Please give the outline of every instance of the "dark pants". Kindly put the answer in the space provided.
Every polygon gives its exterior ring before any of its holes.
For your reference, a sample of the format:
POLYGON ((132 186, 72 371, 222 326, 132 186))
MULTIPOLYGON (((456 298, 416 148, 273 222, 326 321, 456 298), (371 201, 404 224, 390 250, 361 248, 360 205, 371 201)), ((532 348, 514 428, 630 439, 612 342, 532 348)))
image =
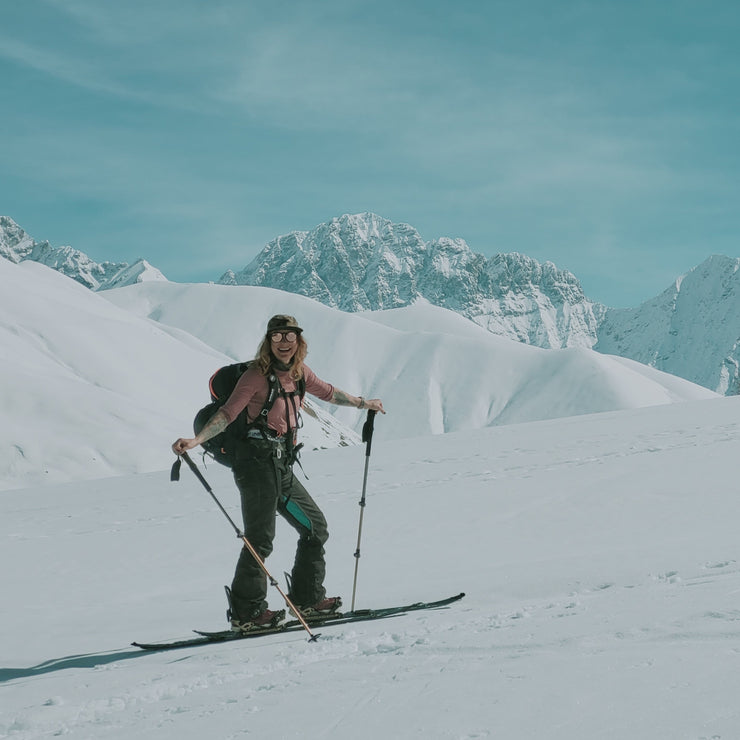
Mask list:
MULTIPOLYGON (((249 440, 243 444, 237 453, 234 468, 234 478, 240 492, 245 536, 264 561, 272 551, 278 512, 298 533, 299 537, 291 579, 290 598, 297 606, 313 605, 325 597, 324 580, 325 574, 324 545, 328 538, 327 524, 322 512, 302 485, 294 475, 283 444, 259 440, 249 440)), ((267 581, 266 576, 246 546, 240 554, 232 586, 232 611, 238 619, 247 620, 266 609, 267 581)))

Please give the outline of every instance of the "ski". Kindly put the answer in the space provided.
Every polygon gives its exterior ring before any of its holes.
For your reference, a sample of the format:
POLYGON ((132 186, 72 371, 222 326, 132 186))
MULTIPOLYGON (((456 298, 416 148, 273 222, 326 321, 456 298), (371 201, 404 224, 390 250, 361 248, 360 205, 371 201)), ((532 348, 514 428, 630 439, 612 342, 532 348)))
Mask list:
MULTIPOLYGON (((150 643, 133 642, 132 645, 148 651, 161 651, 251 638, 297 631, 305 629, 298 620, 292 620, 274 627, 263 628, 244 633, 227 630, 212 632, 193 630, 199 636, 170 642, 150 643)), ((412 611, 443 608, 463 598, 465 594, 460 593, 442 600, 427 602, 418 602, 406 605, 374 609, 365 609, 333 614, 306 620, 310 626, 332 626, 399 616, 412 611)))

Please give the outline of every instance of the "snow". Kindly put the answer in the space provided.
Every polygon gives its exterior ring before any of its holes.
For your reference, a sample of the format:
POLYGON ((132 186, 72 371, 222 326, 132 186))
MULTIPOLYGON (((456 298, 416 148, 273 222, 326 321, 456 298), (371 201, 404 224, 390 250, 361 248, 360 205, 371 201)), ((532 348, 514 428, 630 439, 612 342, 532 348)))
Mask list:
POLYGON ((167 279, 160 270, 154 267, 143 259, 139 259, 134 264, 126 266, 113 275, 97 288, 100 290, 105 290, 132 284, 150 281, 166 281, 167 279))
MULTIPOLYGON (((189 332, 233 359, 253 354, 264 329, 264 317, 276 313, 288 313, 298 317, 309 343, 309 364, 321 376, 352 393, 381 398, 394 412, 388 423, 388 435, 398 439, 526 421, 712 397, 715 393, 664 373, 626 361, 579 348, 548 351, 495 336, 453 312, 420 301, 409 307, 380 312, 344 313, 302 296, 259 287, 149 283, 105 292, 103 297, 135 314, 189 332)), ((358 430, 362 423, 354 409, 326 407, 341 422, 358 430)))
MULTIPOLYGON (((0 428, 0 490, 45 481, 56 482, 163 469, 171 458, 170 443, 177 437, 190 432, 195 412, 210 400, 207 382, 214 370, 234 360, 184 332, 122 310, 76 282, 47 267, 28 260, 16 265, 0 258, 0 343, 4 359, 0 369, 0 408, 6 421, 0 428)), ((325 414, 317 408, 318 419, 305 414, 305 440, 308 446, 335 445, 357 436, 334 420, 327 424, 325 414)))
MULTIPOLYGON (((222 515, 187 469, 178 485, 169 482, 166 472, 5 492, 0 497, 4 535, 0 541, 3 569, 0 737, 37 738, 58 734, 76 738, 201 737, 322 738, 328 737, 521 738, 734 738, 740 731, 735 679, 740 663, 738 636, 740 571, 736 529, 740 508, 734 485, 740 444, 740 399, 728 398, 518 425, 408 440, 402 445, 384 439, 384 418, 379 418, 371 457, 358 584, 358 608, 468 594, 450 609, 324 629, 316 644, 295 633, 159 654, 139 652, 128 642, 186 637, 190 628, 221 628, 225 605, 221 585, 230 579, 239 546, 222 515)), ((363 447, 310 452, 305 461, 310 487, 327 513, 332 534, 327 550, 330 592, 350 597, 363 463, 363 447)), ((237 499, 226 469, 210 468, 206 476, 232 515, 238 516, 237 499)), ((281 522, 270 566, 277 575, 292 563, 293 535, 281 522)))
MULTIPOLYGON (((127 310, 40 265, 0 263, 3 449, 23 448, 22 461, 0 458, 0 557, 5 565, 0 576, 0 738, 244 738, 516 738, 521 740, 735 738, 740 735, 735 679, 740 666, 737 460, 740 453, 740 397, 720 398, 644 366, 582 350, 546 351, 509 343, 472 325, 417 305, 401 311, 347 316, 299 297, 230 287, 145 284, 108 292, 131 304, 127 310), (302 318, 317 360, 326 353, 336 374, 419 385, 419 399, 403 405, 393 396, 387 416, 377 417, 368 480, 357 596, 358 609, 442 598, 465 590, 466 598, 446 609, 323 629, 315 644, 299 632, 163 653, 145 653, 129 643, 188 637, 192 628, 225 628, 223 584, 230 582, 240 545, 219 509, 185 466, 179 483, 169 482, 170 443, 186 421, 162 395, 197 403, 212 365, 253 346, 261 328, 250 328, 258 303, 260 320, 282 302, 302 318), (460 414, 458 430, 431 436, 425 416, 412 436, 401 416, 439 413, 457 387, 487 399, 488 385, 500 387, 517 423, 475 427, 471 408, 460 414), (239 302, 245 312, 219 333, 221 310, 239 302), (92 480, 80 449, 107 456, 92 480), (486 362, 490 379, 474 383, 466 365, 486 362), (450 382, 448 352, 457 352, 458 382, 450 382), (536 407, 551 418, 523 421, 536 407), (585 414, 587 407, 616 405, 619 409, 585 414), (416 371, 403 363, 406 351, 419 361, 416 371), (212 330, 212 347, 194 337, 212 330)), ((351 597, 365 449, 358 445, 306 451, 307 486, 326 513, 332 535, 327 545, 328 593, 351 597)), ((224 507, 239 520, 238 498, 228 470, 213 464, 203 472, 224 507)), ((296 540, 282 520, 268 565, 276 577, 291 567, 296 540)), ((272 608, 281 606, 276 589, 269 589, 272 608)))
POLYGON ((732 395, 740 391, 740 323, 740 259, 714 255, 680 278, 662 294, 634 309, 609 310, 599 333, 598 350, 628 357, 682 376, 722 394, 732 395))

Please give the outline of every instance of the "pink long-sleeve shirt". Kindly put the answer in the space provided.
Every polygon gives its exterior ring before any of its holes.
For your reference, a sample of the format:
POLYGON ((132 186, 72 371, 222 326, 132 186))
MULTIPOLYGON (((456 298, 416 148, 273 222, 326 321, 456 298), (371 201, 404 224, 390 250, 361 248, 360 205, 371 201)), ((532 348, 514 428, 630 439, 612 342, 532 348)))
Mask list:
MULTIPOLYGON (((241 376, 228 400, 221 409, 231 424, 246 407, 249 422, 253 421, 259 414, 262 409, 268 393, 268 379, 255 367, 250 367, 241 376)), ((268 426, 279 434, 285 434, 288 430, 286 419, 286 403, 290 421, 291 428, 295 429, 297 425, 293 405, 289 399, 278 396, 267 417, 268 426)), ((306 392, 324 401, 330 401, 335 390, 332 385, 320 379, 307 365, 303 366, 306 392)), ((283 389, 288 393, 297 389, 296 381, 291 377, 290 371, 275 371, 283 389)), ((302 403, 302 399, 296 398, 296 407, 302 403)))

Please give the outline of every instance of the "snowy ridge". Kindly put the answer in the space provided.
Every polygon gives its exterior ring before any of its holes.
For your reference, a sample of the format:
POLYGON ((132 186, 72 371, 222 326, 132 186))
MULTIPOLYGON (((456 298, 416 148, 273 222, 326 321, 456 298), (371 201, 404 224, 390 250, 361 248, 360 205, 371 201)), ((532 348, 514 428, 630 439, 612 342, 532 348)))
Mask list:
MULTIPOLYGON (((141 317, 147 317, 188 332, 227 355, 238 358, 258 345, 267 317, 278 312, 297 316, 309 344, 309 364, 322 377, 347 391, 383 399, 390 412, 383 420, 387 437, 402 438, 518 422, 711 397, 713 393, 679 379, 623 359, 602 355, 586 349, 544 350, 493 335, 456 313, 423 302, 391 311, 348 314, 297 295, 266 288, 149 283, 106 292, 105 298, 141 317)), ((326 406, 337 419, 359 432, 363 419, 354 409, 326 406)))
POLYGON ((740 260, 722 256, 713 256, 680 278, 659 296, 634 309, 609 310, 599 331, 598 351, 621 355, 681 376, 724 395, 740 395, 740 260))
POLYGON ((220 279, 221 284, 269 286, 304 295, 345 311, 373 311, 410 305, 420 299, 456 311, 496 335, 544 348, 595 347, 598 351, 621 355, 669 372, 724 394, 736 394, 740 386, 738 368, 740 337, 738 260, 719 256, 709 258, 659 296, 636 309, 612 309, 587 299, 576 277, 548 262, 541 264, 523 254, 497 254, 489 259, 473 252, 462 239, 437 239, 426 243, 409 224, 395 224, 372 213, 340 216, 307 232, 294 232, 271 241, 253 261, 239 272, 228 271, 220 279))
POLYGON ((665 293, 635 309, 612 309, 587 299, 576 277, 548 262, 542 264, 522 254, 497 254, 489 259, 471 251, 463 240, 443 238, 425 242, 416 230, 407 224, 396 224, 371 213, 341 216, 306 232, 294 232, 271 241, 253 261, 239 272, 227 271, 220 280, 221 284, 271 286, 306 296, 345 311, 373 311, 410 305, 419 298, 462 314, 494 334, 542 348, 585 347, 638 360, 725 394, 736 394, 739 388, 740 322, 737 259, 714 256, 677 281, 665 293))
MULTIPOLYGON (((391 412, 383 419, 387 438, 402 438, 516 422, 709 397, 713 393, 650 368, 581 349, 546 351, 494 336, 455 313, 425 304, 378 314, 346 314, 303 297, 264 288, 188 285, 156 281, 95 293, 36 262, 0 260, 0 345, 6 360, 0 370, 0 404, 7 422, 0 430, 0 486, 7 488, 42 480, 67 480, 160 469, 169 463, 171 441, 191 431, 194 412, 208 401, 207 379, 222 364, 253 357, 269 315, 286 311, 299 317, 309 341, 309 364, 321 377, 350 392, 383 398, 391 412), (129 458, 121 450, 135 445, 136 453, 129 458)), ((314 403, 302 436, 309 448, 355 443, 364 416, 353 409, 314 403)))
POLYGON ((143 259, 137 260, 134 264, 109 262, 97 263, 84 253, 69 246, 53 248, 48 241, 36 242, 11 219, 7 217, 0 217, 0 255, 12 262, 17 263, 28 260, 43 264, 61 273, 94 291, 108 289, 150 280, 167 280, 163 274, 143 259))
MULTIPOLYGON (((426 243, 409 224, 395 224, 372 213, 340 216, 307 232, 293 232, 273 240, 243 271, 227 271, 218 282, 227 285, 270 286, 312 298, 332 307, 354 312, 408 306, 420 300, 456 311, 498 336, 544 348, 595 347, 598 351, 630 358, 684 378, 722 394, 733 395, 740 391, 740 321, 738 317, 738 259, 716 256, 705 261, 656 298, 635 309, 611 309, 587 299, 576 277, 548 262, 542 264, 522 254, 497 254, 489 259, 471 251, 462 239, 439 238, 426 243)), ((50 266, 93 290, 104 290, 141 282, 166 280, 162 273, 141 258, 135 263, 96 263, 72 247, 52 248, 48 242, 35 242, 11 219, 0 216, 0 255, 13 262, 30 259, 50 266)))
POLYGON ((121 267, 117 272, 113 272, 106 280, 97 287, 97 290, 106 290, 144 282, 155 281, 167 281, 167 278, 156 268, 143 259, 139 259, 135 263, 121 267))
MULTIPOLYGON (((233 360, 186 333, 134 315, 115 306, 90 290, 35 262, 26 260, 17 265, 0 259, 0 345, 4 359, 0 371, 0 408, 5 422, 0 430, 0 490, 43 481, 77 480, 163 469, 173 457, 169 445, 178 437, 191 432, 194 413, 209 401, 207 380, 217 368, 233 360)), ((320 409, 306 413, 303 440, 309 448, 357 443, 358 437, 320 409)))
POLYGON ((0 216, 0 256, 12 262, 17 263, 28 257, 32 251, 35 245, 34 240, 17 224, 11 219, 5 216, 0 216))

